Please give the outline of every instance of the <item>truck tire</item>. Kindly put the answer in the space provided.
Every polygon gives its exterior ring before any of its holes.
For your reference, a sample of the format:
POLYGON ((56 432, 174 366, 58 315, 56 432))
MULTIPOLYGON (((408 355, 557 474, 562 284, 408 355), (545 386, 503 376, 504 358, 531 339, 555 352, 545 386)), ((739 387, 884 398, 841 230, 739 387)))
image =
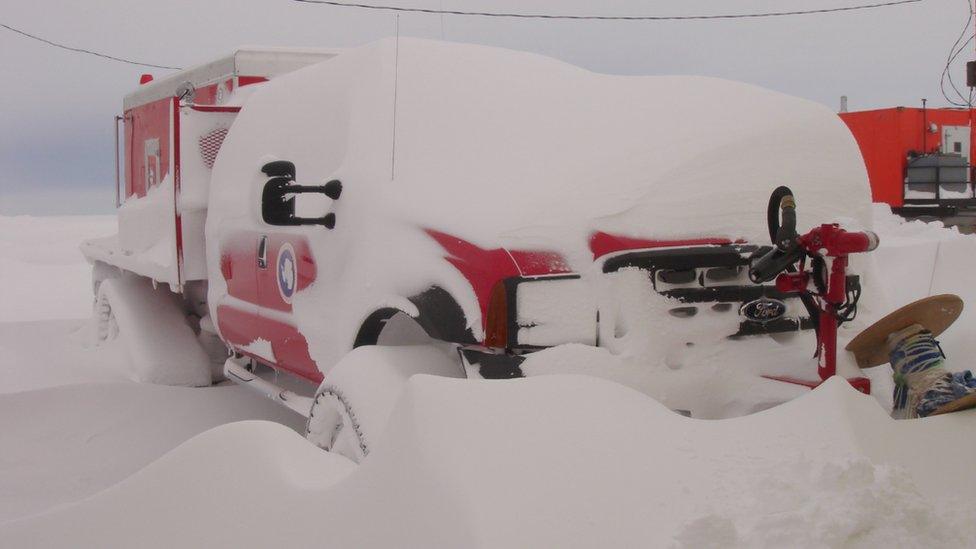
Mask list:
POLYGON ((92 287, 94 299, 97 299, 99 294, 99 289, 102 282, 107 279, 118 278, 122 276, 122 272, 119 268, 112 266, 100 261, 97 261, 92 264, 92 287))
POLYGON ((187 322, 180 295, 170 292, 163 284, 156 287, 147 279, 126 272, 123 276, 105 279, 100 282, 94 308, 96 344, 104 344, 119 338, 129 356, 128 364, 130 377, 139 382, 184 386, 211 386, 210 358, 199 343, 195 334, 187 322))
POLYGON ((352 350, 332 369, 316 392, 306 427, 306 438, 319 447, 345 456, 358 463, 368 455, 382 437, 400 394, 411 376, 421 374, 457 378, 466 377, 453 345, 435 343, 424 345, 383 346, 363 346, 352 350))

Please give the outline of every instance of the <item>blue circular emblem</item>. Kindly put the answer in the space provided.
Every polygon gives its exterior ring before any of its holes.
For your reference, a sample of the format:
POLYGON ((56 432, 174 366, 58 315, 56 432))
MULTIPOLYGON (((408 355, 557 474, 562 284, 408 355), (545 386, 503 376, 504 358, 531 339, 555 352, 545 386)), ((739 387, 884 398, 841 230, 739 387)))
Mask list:
POLYGON ((765 297, 760 298, 746 303, 740 308, 740 314, 750 321, 760 323, 766 323, 783 317, 787 311, 787 305, 782 301, 777 299, 765 297))
POLYGON ((293 248, 290 243, 284 243, 279 250, 276 265, 276 275, 279 294, 286 303, 291 303, 291 299, 297 288, 297 264, 293 248))

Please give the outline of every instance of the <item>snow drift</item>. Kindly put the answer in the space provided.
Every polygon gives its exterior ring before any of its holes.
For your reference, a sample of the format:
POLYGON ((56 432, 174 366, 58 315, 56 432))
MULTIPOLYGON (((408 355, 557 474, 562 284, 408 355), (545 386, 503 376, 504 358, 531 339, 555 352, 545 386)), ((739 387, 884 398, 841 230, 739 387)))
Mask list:
MULTIPOLYGON (((61 386, 0 395, 0 523, 49 510, 58 505, 79 501, 114 485, 138 471, 191 437, 225 423, 255 419, 273 421, 300 430, 303 424, 296 415, 267 399, 261 398, 240 387, 226 386, 198 389, 123 382, 100 382, 97 378, 74 384, 70 378, 61 386)), ((45 362, 28 363, 33 370, 44 370, 56 364, 45 362)), ((101 353, 103 369, 115 357, 101 353)), ((0 546, 7 547, 12 545, 0 537, 0 546)))
POLYGON ((233 546, 442 547, 747 546, 933 546, 965 543, 964 531, 952 527, 976 511, 969 496, 975 488, 970 466, 962 459, 931 462, 935 457, 973 455, 976 439, 961 436, 976 417, 973 411, 910 422, 894 422, 875 402, 836 378, 794 402, 753 416, 723 421, 691 420, 680 416, 640 394, 616 384, 580 376, 549 376, 525 380, 478 382, 414 376, 395 411, 388 435, 357 469, 337 456, 321 453, 284 428, 264 423, 233 424, 198 436, 116 487, 78 504, 3 526, 0 535, 9 545, 56 546, 69 538, 74 545, 112 547, 233 546))

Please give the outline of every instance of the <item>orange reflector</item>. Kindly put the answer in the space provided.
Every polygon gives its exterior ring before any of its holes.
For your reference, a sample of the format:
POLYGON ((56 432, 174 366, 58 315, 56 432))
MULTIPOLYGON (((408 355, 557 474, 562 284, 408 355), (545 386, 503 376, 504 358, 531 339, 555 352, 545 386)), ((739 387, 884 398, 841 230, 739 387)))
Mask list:
POLYGON ((485 330, 485 339, 484 344, 489 347, 504 348, 508 346, 508 298, 504 281, 499 281, 494 286, 491 292, 486 315, 485 330))

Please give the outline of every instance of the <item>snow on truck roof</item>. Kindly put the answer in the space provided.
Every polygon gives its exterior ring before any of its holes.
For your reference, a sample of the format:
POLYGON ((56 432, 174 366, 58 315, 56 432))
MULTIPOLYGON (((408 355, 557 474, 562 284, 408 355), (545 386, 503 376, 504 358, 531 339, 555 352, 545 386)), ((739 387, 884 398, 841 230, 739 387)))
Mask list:
POLYGON ((259 76, 269 78, 293 71, 299 68, 334 57, 340 49, 264 47, 241 47, 231 54, 206 63, 182 70, 141 86, 135 91, 125 96, 123 102, 123 110, 126 111, 134 107, 175 95, 179 86, 186 82, 190 82, 196 87, 207 85, 228 77, 239 76, 259 76))
POLYGON ((870 196, 865 168, 855 141, 837 114, 820 104, 749 85, 720 79, 692 76, 621 76, 598 74, 540 55, 481 46, 403 38, 383 40, 344 52, 332 60, 283 75, 254 92, 237 119, 215 167, 214 182, 220 201, 241 211, 255 210, 260 199, 238 192, 242 181, 264 181, 259 166, 273 156, 296 163, 299 183, 340 178, 350 190, 337 206, 340 218, 355 196, 369 193, 370 218, 392 218, 447 232, 481 245, 506 244, 585 249, 587 235, 594 230, 657 238, 703 234, 767 241, 765 203, 775 186, 787 184, 797 192, 801 228, 845 217, 870 225, 870 196))

